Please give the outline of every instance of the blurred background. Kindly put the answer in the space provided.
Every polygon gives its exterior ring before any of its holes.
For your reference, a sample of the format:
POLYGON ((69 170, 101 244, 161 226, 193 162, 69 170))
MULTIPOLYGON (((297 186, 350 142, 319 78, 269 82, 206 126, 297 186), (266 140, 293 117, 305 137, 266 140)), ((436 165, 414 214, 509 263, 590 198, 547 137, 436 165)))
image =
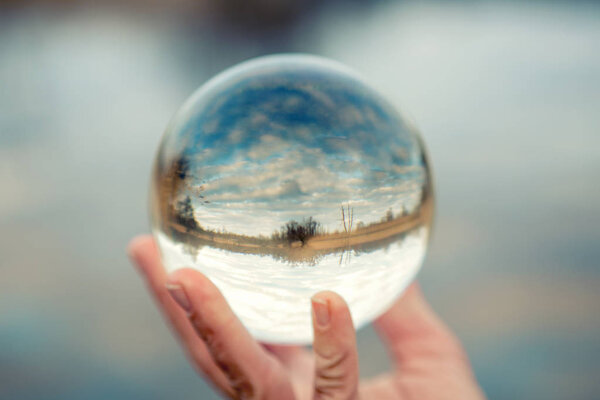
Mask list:
MULTIPOLYGON (((125 248, 131 236, 148 231, 147 194, 151 166, 162 132, 173 113, 197 87, 224 68, 254 56, 278 52, 309 52, 336 59, 358 70, 422 130, 436 175, 437 213, 433 240, 419 279, 430 302, 463 341, 483 389, 492 399, 600 399, 600 6, 593 2, 559 1, 546 2, 486 1, 442 2, 275 0, 209 0, 49 1, 0 1, 0 399, 214 399, 218 397, 190 368, 126 257, 125 248)), ((361 374, 371 376, 388 368, 387 356, 371 327, 359 331, 361 374)))

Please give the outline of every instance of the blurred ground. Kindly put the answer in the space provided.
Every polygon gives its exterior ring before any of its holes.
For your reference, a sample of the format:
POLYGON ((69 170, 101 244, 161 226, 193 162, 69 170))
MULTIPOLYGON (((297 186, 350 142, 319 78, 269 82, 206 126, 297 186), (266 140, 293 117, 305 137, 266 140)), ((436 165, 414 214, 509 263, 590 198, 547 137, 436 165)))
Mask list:
MULTIPOLYGON (((493 399, 595 399, 600 391, 600 290, 600 206, 600 155, 600 8, 591 2, 546 3, 480 2, 453 3, 337 2, 301 7, 264 18, 260 8, 236 14, 235 1, 221 9, 181 0, 169 7, 157 0, 148 5, 112 3, 106 6, 14 2, 0 9, 0 309, 0 398, 13 399, 183 399, 216 398, 189 368, 125 257, 125 247, 131 235, 148 231, 146 196, 152 159, 160 137, 171 115, 194 89, 221 69, 253 56, 280 51, 303 51, 331 57, 356 68, 403 110, 423 132, 435 171, 437 190, 437 218, 432 246, 419 278, 430 301, 463 340, 484 390, 493 399)), ((385 354, 371 328, 359 332, 362 374, 371 376, 387 367, 385 354)))

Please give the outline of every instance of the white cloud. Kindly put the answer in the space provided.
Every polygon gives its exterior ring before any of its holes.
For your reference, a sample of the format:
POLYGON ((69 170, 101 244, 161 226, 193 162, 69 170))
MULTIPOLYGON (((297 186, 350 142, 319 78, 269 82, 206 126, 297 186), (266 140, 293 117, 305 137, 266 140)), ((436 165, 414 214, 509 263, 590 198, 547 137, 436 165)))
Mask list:
MULTIPOLYGON (((359 160, 342 160, 326 155, 321 148, 283 149, 280 156, 261 162, 245 159, 241 153, 230 165, 205 167, 204 171, 208 173, 204 194, 211 203, 198 206, 197 217, 202 225, 215 229, 223 228, 232 232, 254 235, 269 234, 291 219, 299 220, 310 215, 330 230, 341 229, 340 205, 350 204, 357 218, 367 223, 379 220, 390 207, 397 211, 404 209, 413 209, 420 199, 421 181, 405 181, 397 172, 407 173, 419 171, 421 167, 408 167, 387 171, 372 171, 366 163, 359 160)), ((258 151, 261 146, 286 148, 286 141, 272 135, 263 135, 258 145, 249 151, 258 151)))

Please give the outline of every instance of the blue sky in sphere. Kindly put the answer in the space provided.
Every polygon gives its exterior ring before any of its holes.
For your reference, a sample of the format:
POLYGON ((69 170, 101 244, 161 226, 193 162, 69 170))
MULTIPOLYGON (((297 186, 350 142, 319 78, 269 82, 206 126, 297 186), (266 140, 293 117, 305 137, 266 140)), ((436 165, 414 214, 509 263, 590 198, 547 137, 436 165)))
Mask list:
POLYGON ((267 68, 256 66, 220 82, 186 107, 174 124, 175 128, 163 143, 180 151, 167 148, 162 154, 174 154, 173 159, 184 158, 190 166, 187 182, 188 192, 197 205, 197 217, 201 225, 241 233, 252 234, 248 227, 261 226, 260 234, 268 234, 290 219, 314 217, 332 231, 340 228, 339 206, 350 203, 355 209, 355 214, 364 224, 378 221, 390 207, 397 211, 414 210, 418 205, 420 192, 427 181, 422 149, 416 135, 385 100, 357 79, 336 71, 308 64, 301 63, 267 68), (202 199, 193 195, 194 187, 203 186, 202 199))

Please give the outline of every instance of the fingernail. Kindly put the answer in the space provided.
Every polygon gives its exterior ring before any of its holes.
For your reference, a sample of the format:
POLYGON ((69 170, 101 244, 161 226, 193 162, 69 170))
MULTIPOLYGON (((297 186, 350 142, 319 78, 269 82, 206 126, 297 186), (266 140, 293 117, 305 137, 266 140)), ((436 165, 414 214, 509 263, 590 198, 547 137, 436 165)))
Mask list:
POLYGON ((311 300, 315 320, 317 325, 322 328, 324 328, 328 326, 330 319, 330 315, 328 303, 326 300, 320 299, 313 296, 311 300))
POLYGON ((180 284, 176 284, 166 283, 166 287, 169 292, 171 296, 178 305, 188 313, 192 312, 191 304, 183 288, 180 284))

